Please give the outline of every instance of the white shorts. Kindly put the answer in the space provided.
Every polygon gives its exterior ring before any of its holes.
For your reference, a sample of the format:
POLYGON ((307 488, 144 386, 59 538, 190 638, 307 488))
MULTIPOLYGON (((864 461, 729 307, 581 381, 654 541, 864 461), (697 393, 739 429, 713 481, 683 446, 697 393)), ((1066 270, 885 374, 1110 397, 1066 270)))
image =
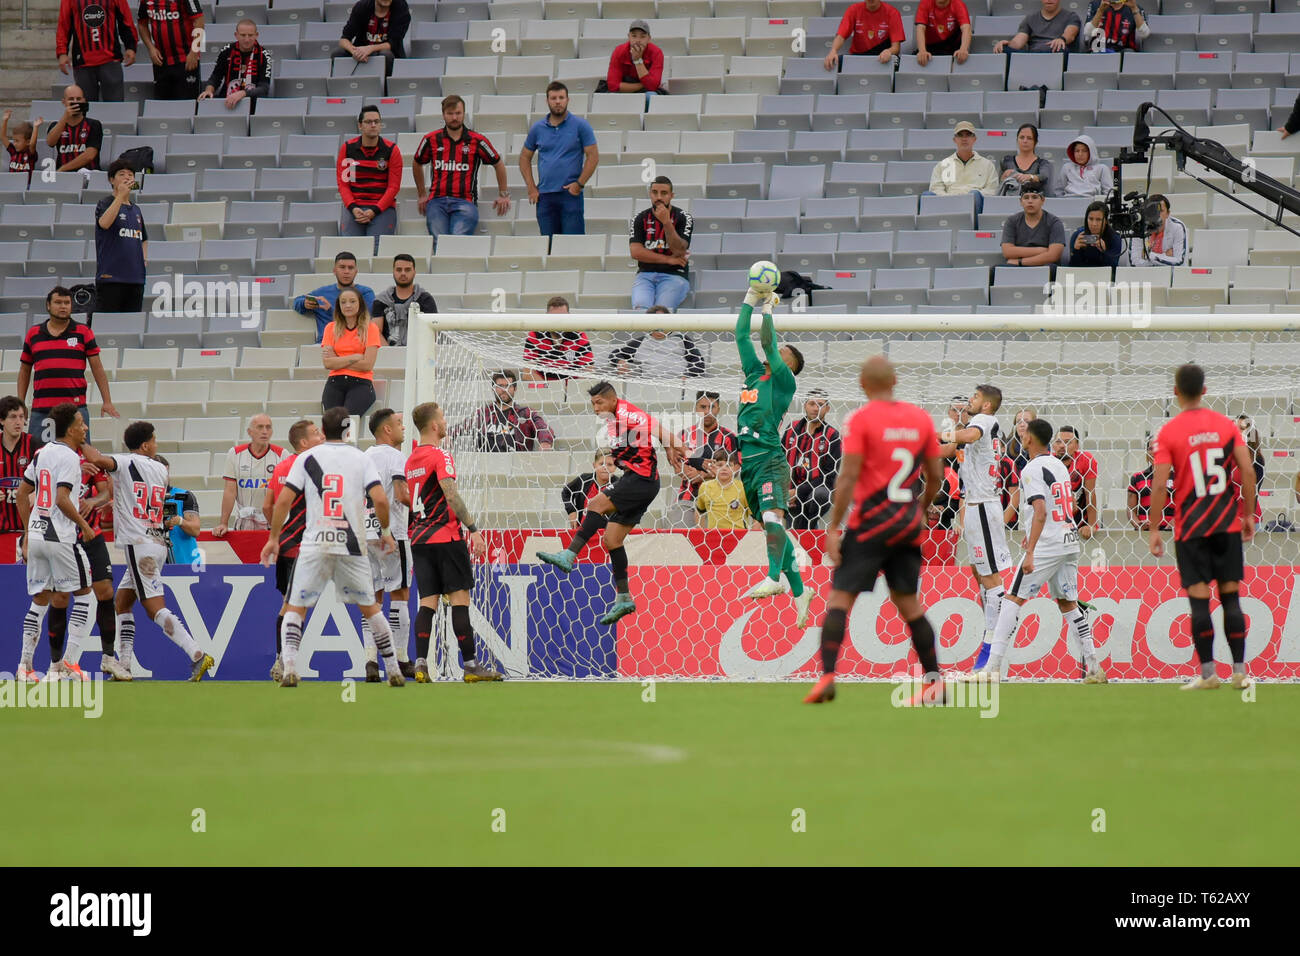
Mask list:
POLYGON ((367 541, 367 546, 372 576, 377 591, 389 592, 409 587, 412 573, 412 564, 409 540, 396 540, 397 549, 392 553, 385 555, 380 553, 377 542, 367 541))
POLYGON ((997 573, 1011 566, 1011 555, 1007 545, 1003 513, 1000 502, 983 502, 978 504, 967 504, 964 510, 963 536, 968 558, 967 563, 975 568, 982 575, 997 573))
POLYGON ((156 542, 146 542, 141 544, 125 545, 123 549, 125 553, 127 569, 119 584, 118 590, 129 590, 134 592, 137 600, 142 602, 146 600, 166 596, 162 578, 162 571, 167 559, 167 546, 156 542))
POLYGON ((62 593, 72 593, 90 587, 91 576, 89 559, 80 543, 66 543, 35 538, 29 538, 26 572, 29 595, 37 595, 46 591, 62 593))
POLYGON ((1042 558, 1036 557, 1034 570, 1028 573, 1018 568, 1009 594, 1027 600, 1036 597, 1044 583, 1048 585, 1049 595, 1056 600, 1077 601, 1078 553, 1042 558))
POLYGON ((369 558, 364 555, 338 555, 302 549, 295 563, 290 583, 287 604, 296 607, 314 607, 328 583, 333 582, 338 600, 346 604, 365 606, 374 604, 376 591, 369 558))

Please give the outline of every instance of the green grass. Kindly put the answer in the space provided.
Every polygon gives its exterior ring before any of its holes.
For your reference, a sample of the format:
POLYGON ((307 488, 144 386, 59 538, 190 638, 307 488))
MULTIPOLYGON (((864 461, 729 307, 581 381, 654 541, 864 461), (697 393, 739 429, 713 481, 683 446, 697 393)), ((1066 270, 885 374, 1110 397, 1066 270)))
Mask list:
POLYGON ((1294 734, 1300 722, 1300 685, 1263 685, 1251 704, 1229 688, 1187 695, 1168 685, 1011 685, 1002 687, 999 716, 984 720, 975 709, 902 710, 891 707, 889 684, 845 684, 831 706, 801 706, 805 684, 658 684, 655 703, 643 703, 640 684, 509 683, 493 685, 355 686, 356 702, 344 703, 340 685, 308 682, 292 693, 264 683, 107 685, 102 719, 88 721, 77 711, 0 709, 0 760, 10 781, 0 792, 0 814, 12 831, 0 847, 2 865, 485 864, 842 864, 1291 865, 1300 850, 1300 824, 1292 809, 1300 781, 1294 734), (806 811, 806 833, 791 832, 794 808, 806 811), (190 829, 195 807, 206 812, 206 833, 190 829), (1106 833, 1092 831, 1094 807, 1106 812, 1106 833), (505 833, 491 829, 496 808, 505 810, 505 833), (54 825, 59 839, 38 838, 54 825))

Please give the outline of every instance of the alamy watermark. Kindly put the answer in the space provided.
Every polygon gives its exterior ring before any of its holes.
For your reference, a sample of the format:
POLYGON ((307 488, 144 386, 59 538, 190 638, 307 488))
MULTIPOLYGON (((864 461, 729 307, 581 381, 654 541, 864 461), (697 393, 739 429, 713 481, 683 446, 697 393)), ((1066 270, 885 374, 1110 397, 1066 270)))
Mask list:
POLYGON ((188 279, 180 272, 155 281, 150 288, 151 297, 150 312, 153 316, 173 318, 239 317, 243 328, 255 328, 261 322, 260 284, 252 279, 206 280, 188 279))
POLYGON ((1115 282, 1077 279, 1075 275, 1068 273, 1062 278, 1044 285, 1043 313, 1049 315, 1116 315, 1149 317, 1153 310, 1152 284, 1148 282, 1119 281, 1115 282))
MULTIPOLYGON (((996 718, 1000 711, 1000 683, 996 681, 951 681, 943 680, 943 695, 934 694, 933 698, 923 698, 923 706, 934 707, 979 709, 981 718, 996 718)), ((891 692, 891 705, 896 708, 907 706, 910 698, 924 687, 922 680, 910 673, 897 673, 890 676, 890 682, 897 685, 891 692)))
POLYGON ((104 678, 100 675, 90 675, 89 680, 43 680, 31 683, 17 681, 11 673, 0 673, 0 709, 79 709, 84 711, 83 718, 96 719, 103 715, 103 690, 104 678))

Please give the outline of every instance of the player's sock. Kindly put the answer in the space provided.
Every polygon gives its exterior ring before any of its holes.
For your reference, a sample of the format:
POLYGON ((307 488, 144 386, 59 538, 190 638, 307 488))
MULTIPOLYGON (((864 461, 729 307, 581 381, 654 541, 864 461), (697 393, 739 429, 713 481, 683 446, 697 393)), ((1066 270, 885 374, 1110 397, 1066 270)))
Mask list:
POLYGON ((388 618, 394 647, 397 658, 400 663, 409 662, 409 607, 405 600, 394 599, 391 603, 388 618))
POLYGON ((283 663, 286 671, 294 671, 298 652, 302 637, 303 617, 296 612, 290 611, 283 616, 283 636, 282 653, 283 663))
POLYGON ((452 628, 466 665, 473 665, 476 661, 476 654, 473 630, 470 621, 469 606, 454 606, 451 607, 452 628))
POLYGON ((282 613, 277 616, 276 623, 275 632, 276 654, 277 658, 282 658, 282 631, 284 618, 284 614, 282 613))
POLYGON ((1208 598, 1188 598, 1191 609, 1191 634, 1200 664, 1201 676, 1206 679, 1215 676, 1215 667, 1213 656, 1213 643, 1214 631, 1208 598))
POLYGON ((23 636, 23 641, 21 653, 21 666, 30 670, 32 664, 35 648, 39 640, 42 622, 45 618, 49 608, 48 604, 43 606, 32 603, 24 619, 23 636))
POLYGON ((74 664, 79 661, 82 645, 89 636, 92 625, 91 605, 95 600, 93 593, 89 593, 74 597, 68 619, 68 634, 63 656, 63 660, 74 664))
POLYGON ((378 651, 367 619, 363 617, 361 627, 363 643, 367 661, 371 663, 376 663, 378 658, 378 651))
POLYGON ((369 624, 373 635, 374 643, 379 653, 384 659, 386 669, 390 668, 394 660, 394 655, 391 638, 391 632, 382 610, 365 619, 369 624))
POLYGON ((1233 673, 1245 673, 1245 652, 1246 624, 1237 592, 1219 595, 1223 612, 1224 628, 1232 659, 1233 673))
POLYGON ((985 633, 995 631, 1005 593, 1005 588, 1000 584, 991 589, 981 587, 981 601, 984 609, 985 619, 985 633))
POLYGON ((429 656, 430 644, 433 627, 435 612, 434 608, 421 605, 418 609, 415 627, 417 656, 418 660, 427 660, 429 656))
POLYGON ((763 522, 766 538, 766 545, 768 561, 768 577, 774 581, 779 581, 784 560, 785 552, 788 542, 784 526, 776 518, 775 514, 771 512, 764 512, 763 517, 763 522))
POLYGON ((939 672, 935 642, 935 635, 927 617, 923 614, 917 618, 907 623, 911 636, 912 643, 917 652, 922 668, 925 682, 938 679, 939 672))
POLYGON ((566 550, 576 556, 582 553, 590 538, 603 529, 608 524, 606 516, 587 510, 577 532, 566 550))
POLYGON ((792 597, 799 597, 804 592, 804 583, 798 568, 798 564, 796 560, 796 545, 786 532, 786 545, 783 557, 782 571, 790 587, 792 597))
POLYGON ((1069 619, 1080 647, 1086 670, 1092 670, 1097 664, 1097 653, 1089 619, 1085 611, 1080 607, 1076 606, 1075 610, 1069 614, 1069 619))
POLYGON ((619 598, 630 598, 628 579, 628 559, 624 545, 614 548, 610 548, 608 551, 616 592, 619 598))
POLYGON ((170 640, 183 650, 189 659, 194 660, 200 659, 201 653, 197 644, 184 625, 180 618, 173 614, 168 608, 162 607, 152 620, 160 627, 170 640))
POLYGON ((118 639, 118 658, 123 667, 130 671, 133 663, 133 649, 135 628, 133 613, 129 611, 127 613, 116 615, 116 627, 118 639))
POLYGON ((59 607, 51 606, 48 621, 50 656, 51 663, 63 659, 68 623, 69 607, 59 607))
POLYGON ((823 620, 821 636, 822 640, 821 649, 823 668, 823 673, 833 673, 836 667, 838 656, 844 637, 847 616, 845 611, 838 609, 830 609, 823 620))
POLYGON ((1011 601, 1004 601, 1001 608, 991 644, 987 667, 992 670, 999 670, 1017 626, 1021 610, 1020 606, 1011 601))
POLYGON ((100 632, 102 653, 106 657, 113 657, 115 648, 116 628, 116 616, 113 598, 105 600, 98 600, 96 612, 96 619, 100 632))

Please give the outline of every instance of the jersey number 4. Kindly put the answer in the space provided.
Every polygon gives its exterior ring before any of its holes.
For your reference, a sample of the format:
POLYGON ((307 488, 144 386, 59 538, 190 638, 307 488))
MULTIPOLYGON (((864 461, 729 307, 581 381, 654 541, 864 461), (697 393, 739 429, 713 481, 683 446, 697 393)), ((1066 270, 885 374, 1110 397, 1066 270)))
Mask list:
POLYGON ((1199 498, 1208 495, 1218 495, 1225 490, 1227 483, 1227 475, 1222 463, 1224 455, 1224 448, 1210 448, 1205 450, 1203 462, 1201 455, 1193 453, 1189 458, 1193 480, 1195 496, 1199 498))

